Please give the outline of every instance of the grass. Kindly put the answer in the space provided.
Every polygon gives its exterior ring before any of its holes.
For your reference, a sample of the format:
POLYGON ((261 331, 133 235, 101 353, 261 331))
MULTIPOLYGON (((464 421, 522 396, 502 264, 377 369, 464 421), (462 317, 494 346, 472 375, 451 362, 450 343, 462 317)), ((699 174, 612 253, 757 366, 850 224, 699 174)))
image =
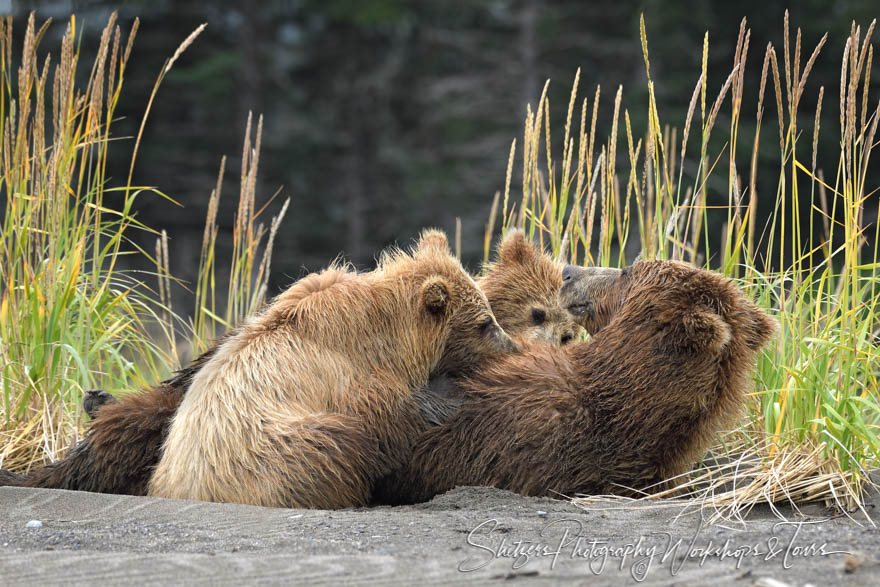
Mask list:
POLYGON ((641 37, 648 91, 648 123, 644 136, 635 138, 620 86, 615 95, 609 136, 596 137, 601 91, 597 88, 592 100, 578 97, 580 71, 575 78, 565 121, 561 160, 553 158, 546 84, 536 110, 528 109, 520 153, 523 171, 521 200, 516 204, 510 193, 517 143, 513 141, 503 197, 496 195, 486 233, 487 245, 496 227, 520 226, 547 245, 559 258, 588 265, 627 265, 627 243, 646 259, 680 259, 720 271, 739 281, 744 290, 781 322, 778 341, 761 355, 744 425, 715 449, 723 459, 705 463, 701 474, 684 478, 672 494, 704 499, 723 517, 735 516, 759 502, 828 500, 848 509, 858 507, 868 468, 878 467, 880 407, 880 337, 880 259, 877 254, 878 228, 864 225, 865 203, 877 204, 876 186, 865 185, 880 113, 868 97, 874 23, 863 33, 855 23, 843 49, 840 80, 823 80, 840 86, 840 148, 838 160, 817 162, 820 112, 826 90, 821 86, 812 129, 799 129, 798 107, 805 91, 817 91, 807 82, 816 57, 825 47, 827 36, 819 40, 809 58, 801 63, 801 30, 797 31, 792 57, 788 16, 786 12, 782 65, 772 44, 766 46, 760 82, 754 141, 747 157, 737 149, 750 31, 742 20, 732 68, 714 98, 707 85, 708 34, 704 39, 702 62, 681 133, 660 119, 643 20, 641 37), (758 147, 764 141, 778 141, 778 178, 776 194, 756 194, 758 147), (729 111, 728 139, 720 148, 710 140, 722 109, 729 111), (707 205, 709 179, 726 186, 726 206, 707 205), (762 135, 765 99, 769 109, 775 104, 779 134, 762 135), (759 206, 769 207, 767 224, 759 225, 759 206), (706 230, 710 220, 723 226, 720 236, 706 230), (625 138, 625 152, 618 163, 618 145, 625 138))
MULTIPOLYGON (((798 106, 804 93, 818 91, 808 79, 817 54, 826 49, 823 37, 808 59, 802 59, 800 30, 792 48, 786 16, 781 59, 771 44, 764 51, 756 113, 741 112, 750 33, 743 20, 731 69, 717 93, 707 88, 708 35, 687 114, 677 129, 660 118, 644 26, 641 35, 648 91, 648 124, 642 136, 635 136, 620 86, 614 94, 609 135, 597 136, 601 90, 579 98, 580 74, 575 77, 564 126, 561 159, 553 157, 547 85, 535 110, 528 108, 523 137, 511 145, 505 189, 495 196, 484 242, 486 256, 494 232, 520 225, 561 259, 576 263, 620 266, 632 262, 626 251, 641 251, 642 258, 675 258, 723 271, 780 321, 780 337, 760 358, 744 425, 721 438, 712 456, 670 493, 712 505, 720 517, 735 517, 758 502, 830 500, 847 509, 858 506, 866 470, 879 464, 878 330, 878 228, 864 225, 864 205, 876 202, 875 186, 866 185, 879 114, 868 99, 873 23, 864 33, 855 25, 842 50, 840 80, 821 80, 840 91, 840 147, 838 161, 817 161, 820 111, 812 112, 813 128, 799 129, 798 106), (758 146, 778 142, 777 193, 757 195, 758 146), (751 150, 743 154, 737 144, 741 116, 755 116, 756 130, 751 150), (726 205, 709 206, 709 180, 726 187, 726 205), (779 132, 763 131, 765 106, 775 112, 779 132), (713 130, 721 118, 730 122, 722 146, 713 130), (523 167, 521 186, 513 177, 517 158, 523 167), (719 236, 706 227, 723 225, 719 236)), ((81 31, 71 17, 58 56, 37 62, 37 49, 48 25, 27 24, 21 54, 14 53, 10 19, 0 23, 0 187, 5 203, 0 249, 0 423, 0 466, 20 470, 59 458, 83 430, 79 398, 85 388, 132 391, 156 382, 186 359, 186 344, 194 354, 265 301, 273 241, 288 204, 264 226, 255 203, 262 123, 247 123, 227 290, 217 286, 217 221, 225 158, 210 198, 191 319, 179 318, 171 304, 172 275, 166 234, 142 225, 133 215, 138 198, 168 198, 153 187, 115 183, 106 174, 107 149, 132 148, 130 171, 134 168, 141 137, 164 77, 202 28, 190 35, 161 69, 136 137, 120 143, 111 130, 137 25, 123 35, 112 16, 103 31, 95 61, 80 72, 81 31), (155 252, 140 249, 131 238, 132 231, 148 231, 158 237, 155 252), (148 260, 155 270, 147 274, 129 270, 134 255, 148 260), (13 72, 13 54, 21 65, 13 72)), ((828 107, 823 85, 818 89, 819 109, 828 107)))
POLYGON ((120 142, 111 129, 139 21, 125 34, 118 28, 114 12, 102 32, 95 60, 83 76, 80 60, 82 33, 74 16, 69 19, 58 57, 48 54, 41 65, 37 60, 38 48, 50 22, 37 29, 32 14, 26 25, 18 70, 13 72, 12 17, 0 22, 0 188, 5 203, 0 254, 0 467, 23 470, 61 457, 83 430, 81 400, 83 389, 99 388, 120 392, 140 389, 161 380, 186 359, 178 350, 178 339, 189 340, 193 352, 200 352, 218 333, 261 306, 265 297, 272 243, 287 204, 267 228, 258 222, 261 210, 255 210, 255 180, 258 168, 262 120, 258 123, 253 144, 250 119, 246 130, 229 290, 221 296, 226 310, 218 310, 215 274, 216 221, 225 161, 211 196, 196 290, 196 308, 188 322, 176 316, 171 305, 171 277, 167 236, 139 223, 134 214, 136 200, 150 196, 170 199, 155 188, 132 185, 132 173, 149 111, 165 75, 204 27, 195 30, 165 63, 156 81, 135 140, 120 142), (128 181, 114 186, 106 171, 107 153, 112 144, 114 149, 132 148, 128 181), (130 235, 137 230, 157 235, 155 255, 138 247, 130 235), (144 273, 130 270, 132 255, 146 259, 155 270, 144 273))
POLYGON ((37 49, 49 23, 36 30, 32 16, 26 27, 18 72, 13 72, 12 21, 10 16, 0 28, 2 59, 0 74, 0 135, 3 139, 0 169, 5 206, 0 249, 0 278, 3 287, 0 302, 0 358, 2 362, 2 404, 0 410, 6 441, 0 458, 6 467, 30 462, 38 449, 54 459, 68 444, 81 422, 76 405, 81 391, 94 385, 97 378, 120 385, 150 381, 169 363, 168 356, 147 333, 146 323, 157 320, 156 308, 142 282, 120 267, 128 246, 126 231, 145 228, 135 220, 131 210, 137 198, 160 192, 136 186, 109 187, 106 177, 107 152, 111 142, 110 128, 138 24, 124 37, 111 18, 101 37, 97 57, 84 86, 78 86, 79 52, 76 21, 72 18, 64 36, 56 66, 48 55, 42 65, 37 60, 37 49))

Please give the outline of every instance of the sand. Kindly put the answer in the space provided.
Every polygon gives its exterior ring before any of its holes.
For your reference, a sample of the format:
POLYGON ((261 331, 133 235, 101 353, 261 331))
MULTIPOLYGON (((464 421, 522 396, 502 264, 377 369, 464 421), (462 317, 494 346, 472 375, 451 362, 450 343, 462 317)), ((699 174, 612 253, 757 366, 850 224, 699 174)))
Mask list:
MULTIPOLYGON (((680 507, 666 502, 625 506, 604 504, 581 508, 561 499, 529 498, 490 488, 459 488, 422 505, 333 511, 278 509, 53 490, 0 487, 0 585, 69 584, 240 584, 246 582, 297 584, 477 584, 567 584, 614 585, 637 584, 720 585, 880 585, 880 532, 861 513, 850 518, 813 505, 800 514, 788 508, 781 511, 794 523, 782 525, 767 506, 753 509, 745 524, 702 525, 699 514, 681 515, 680 507), (35 520, 43 527, 26 527, 35 520)), ((880 520, 877 497, 865 506, 870 516, 880 520)))

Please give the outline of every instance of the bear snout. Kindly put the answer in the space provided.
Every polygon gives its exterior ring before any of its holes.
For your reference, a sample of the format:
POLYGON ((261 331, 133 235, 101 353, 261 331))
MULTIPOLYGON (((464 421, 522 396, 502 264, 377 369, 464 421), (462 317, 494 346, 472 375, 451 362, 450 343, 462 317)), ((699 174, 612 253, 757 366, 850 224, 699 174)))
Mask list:
POLYGON ((566 265, 562 272, 562 279, 564 286, 574 281, 576 277, 581 275, 586 272, 586 269, 583 267, 571 265, 566 265))
POLYGON ((499 352, 507 353, 512 352, 517 352, 522 350, 522 346, 511 338, 500 326, 496 325, 490 337, 499 352))
POLYGON ((621 269, 598 267, 584 267, 568 265, 562 270, 563 284, 560 289, 560 297, 563 307, 580 317, 587 316, 591 313, 596 297, 608 291, 609 287, 622 273, 621 269))

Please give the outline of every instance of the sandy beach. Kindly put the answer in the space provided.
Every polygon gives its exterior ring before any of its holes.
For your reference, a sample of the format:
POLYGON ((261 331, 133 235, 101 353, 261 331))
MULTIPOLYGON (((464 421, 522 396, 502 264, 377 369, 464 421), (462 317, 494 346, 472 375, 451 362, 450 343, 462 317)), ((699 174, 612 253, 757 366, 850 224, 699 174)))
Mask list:
MULTIPOLYGON (((702 525, 699 513, 683 515, 675 504, 593 505, 583 508, 561 500, 522 497, 509 492, 485 488, 459 488, 422 505, 333 511, 279 509, 52 490, 3 487, 0 493, 0 576, 4 585, 63 584, 239 584, 243 582, 314 584, 498 584, 509 580, 519 584, 576 584, 607 585, 635 584, 716 585, 880 585, 880 531, 860 514, 850 519, 815 504, 801 509, 801 515, 788 508, 781 510, 792 523, 783 523, 765 506, 752 510, 745 524, 702 525)), ((865 506, 871 517, 877 517, 877 497, 865 506)))

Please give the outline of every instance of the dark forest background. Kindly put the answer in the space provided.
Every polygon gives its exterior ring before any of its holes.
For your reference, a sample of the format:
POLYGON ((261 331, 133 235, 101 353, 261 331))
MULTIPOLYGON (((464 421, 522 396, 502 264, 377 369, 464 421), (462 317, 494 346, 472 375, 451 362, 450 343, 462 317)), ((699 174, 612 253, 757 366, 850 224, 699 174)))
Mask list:
MULTIPOLYGON (((257 205, 279 190, 293 201, 274 248, 272 293, 307 271, 319 268, 341 253, 360 266, 370 266, 376 252, 390 243, 408 243, 424 225, 454 231, 456 216, 462 219, 463 260, 476 269, 481 255, 482 237, 494 192, 503 188, 510 141, 521 136, 526 103, 536 103, 545 79, 550 78, 551 120, 556 140, 561 139, 568 98, 576 68, 581 67, 581 95, 592 95, 598 83, 603 87, 600 124, 610 125, 614 93, 620 83, 636 136, 643 136, 648 101, 638 28, 639 14, 644 13, 662 121, 681 125, 699 72, 703 34, 709 30, 709 100, 713 99, 731 68, 739 23, 744 16, 752 30, 739 143, 745 157, 749 153, 764 46, 772 41, 782 57, 783 12, 790 9, 792 26, 803 28, 802 64, 826 30, 830 38, 811 74, 800 110, 805 131, 810 134, 820 84, 826 85, 821 150, 831 155, 824 165, 836 166, 839 137, 837 102, 841 54, 852 19, 865 28, 880 12, 877 0, 802 0, 797 2, 625 0, 486 0, 429 1, 383 0, 273 0, 242 2, 227 0, 61 1, 0 1, 16 15, 19 37, 28 12, 56 19, 43 50, 56 47, 71 12, 85 28, 84 52, 93 51, 110 11, 118 10, 124 30, 137 16, 142 20, 118 113, 125 117, 116 127, 116 136, 134 136, 159 69, 183 39, 203 21, 209 27, 176 64, 158 93, 135 171, 135 184, 155 186, 185 206, 181 209, 158 197, 140 199, 139 219, 153 228, 166 228, 171 238, 171 272, 187 280, 195 276, 207 204, 222 154, 229 156, 220 216, 221 229, 232 231, 241 147, 248 110, 265 116, 257 205)), ((772 205, 778 174, 775 106, 767 105, 758 192, 763 196, 758 209, 765 217, 772 205)), ((124 183, 133 140, 112 149, 111 177, 124 183)), ((726 204, 725 174, 717 174, 719 185, 709 185, 709 204, 726 204)), ((730 111, 723 107, 712 141, 721 149, 730 111)), ((867 206, 866 222, 876 219, 876 205, 867 206)), ((266 212, 276 213, 284 198, 277 198, 266 212)), ((624 178, 630 163, 620 156, 624 178)), ((145 235, 143 244, 151 250, 153 237, 145 235)), ((220 248, 231 243, 220 232, 220 248)), ((874 65, 873 86, 880 80, 874 65)))

